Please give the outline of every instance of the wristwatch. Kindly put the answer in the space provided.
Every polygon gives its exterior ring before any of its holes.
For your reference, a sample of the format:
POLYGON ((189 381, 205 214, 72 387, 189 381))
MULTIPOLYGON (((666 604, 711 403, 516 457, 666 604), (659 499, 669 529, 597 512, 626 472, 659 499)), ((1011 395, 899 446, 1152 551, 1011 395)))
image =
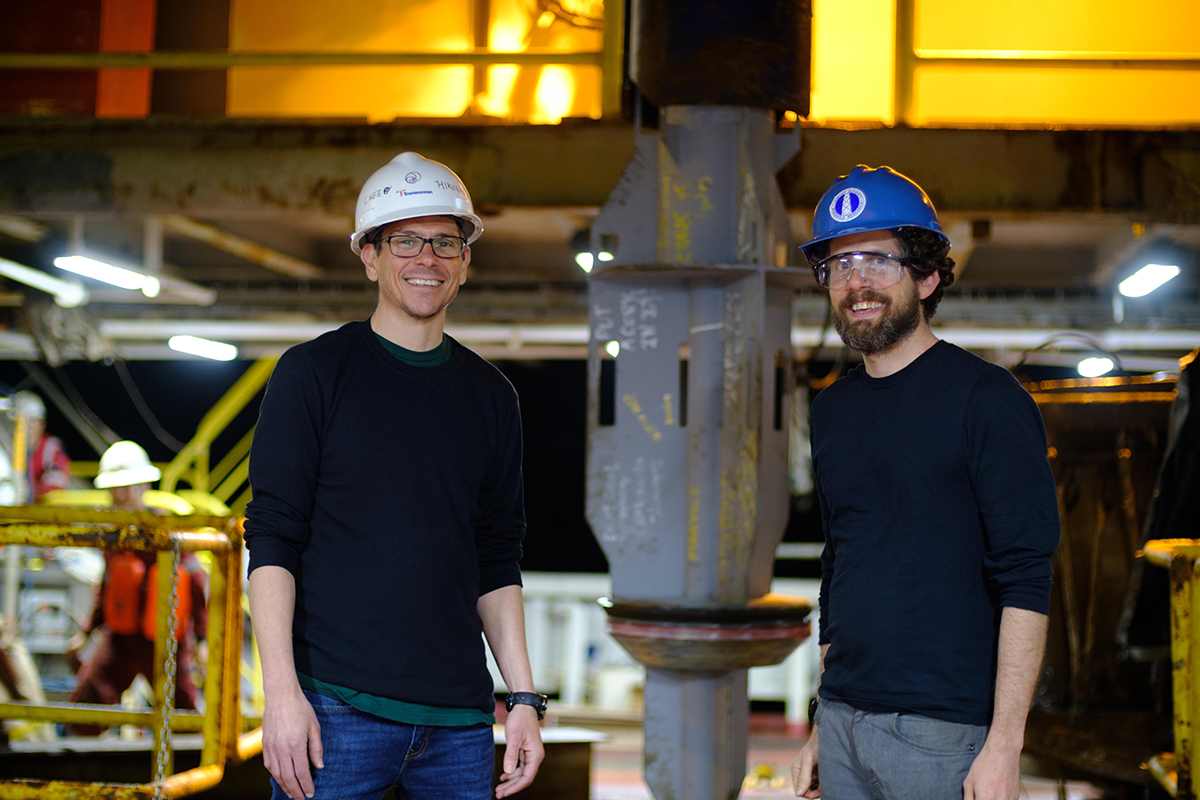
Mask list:
POLYGON ((548 696, 531 692, 510 692, 507 696, 505 703, 506 711, 511 712, 515 705, 527 705, 532 706, 535 710, 539 721, 544 720, 547 707, 548 696))
POLYGON ((811 728, 814 723, 814 720, 818 705, 818 697, 814 696, 810 701, 808 708, 808 723, 811 728))

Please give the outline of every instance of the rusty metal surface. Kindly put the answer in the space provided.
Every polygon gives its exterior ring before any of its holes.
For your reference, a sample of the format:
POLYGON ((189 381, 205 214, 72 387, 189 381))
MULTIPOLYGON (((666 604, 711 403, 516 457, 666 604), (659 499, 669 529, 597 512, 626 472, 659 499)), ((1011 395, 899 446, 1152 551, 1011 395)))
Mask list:
MULTIPOLYGON (((571 120, 557 126, 511 126, 462 122, 379 124, 212 119, 124 120, 8 118, 0 122, 0 213, 184 213, 216 218, 265 217, 301 212, 350 217, 360 184, 376 167, 408 148, 454 165, 479 205, 600 207, 634 151, 634 132, 626 122, 571 120)), ((918 179, 941 212, 1095 211, 1136 215, 1152 221, 1200 222, 1200 131, 1086 130, 1082 131, 804 128, 802 150, 779 175, 787 207, 809 211, 832 180, 858 163, 887 164, 918 179)))

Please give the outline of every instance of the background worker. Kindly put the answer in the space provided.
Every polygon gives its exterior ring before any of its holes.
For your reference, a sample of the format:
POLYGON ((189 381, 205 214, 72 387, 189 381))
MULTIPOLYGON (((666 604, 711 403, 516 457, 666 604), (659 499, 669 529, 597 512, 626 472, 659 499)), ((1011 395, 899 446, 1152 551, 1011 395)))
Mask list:
POLYGON ((262 404, 249 462, 254 498, 246 511, 251 616, 262 663, 265 700, 263 754, 277 797, 379 798, 390 786, 409 800, 484 800, 492 795, 494 759, 494 694, 480 632, 484 633, 509 690, 503 774, 494 794, 505 798, 530 784, 544 755, 538 725, 546 698, 535 693, 526 648, 519 562, 524 532, 521 423, 515 390, 499 371, 444 333, 445 311, 466 279, 472 243, 483 230, 466 189, 450 168, 414 153, 402 153, 371 176, 360 192, 352 247, 380 292, 373 316, 287 350, 276 367, 262 404))
POLYGON ((1045 652, 1052 558, 1059 536, 1056 490, 1046 454, 1046 437, 1038 406, 1009 372, 937 338, 928 324, 953 277, 953 263, 933 206, 918 185, 890 169, 859 166, 833 183, 815 209, 812 240, 802 248, 821 286, 828 290, 836 329, 846 344, 862 354, 864 363, 820 393, 812 404, 812 454, 825 536, 820 604, 821 679, 813 732, 792 766, 796 795, 845 800, 1018 800, 1025 723, 1045 652))
MULTIPOLYGON (((105 551, 105 575, 97 590, 93 612, 85 630, 71 639, 66 657, 77 660, 89 634, 99 630, 102 636, 99 646, 79 673, 77 685, 68 697, 69 702, 116 705, 139 673, 152 683, 156 618, 157 584, 157 552, 131 551, 105 551)), ((189 617, 195 640, 201 643, 206 635, 205 574, 194 553, 181 553, 177 637, 179 643, 175 698, 175 708, 195 710, 195 689, 188 672, 194 653, 191 638, 185 634, 189 617)), ((152 482, 162 477, 159 469, 151 464, 145 450, 132 441, 121 441, 110 446, 102 456, 94 487, 111 491, 114 508, 125 510, 146 510, 144 497, 152 482)), ((101 726, 73 725, 70 731, 80 735, 97 735, 105 729, 101 726)))
POLYGON ((14 398, 14 408, 17 414, 25 418, 27 426, 26 451, 26 473, 29 490, 29 501, 38 503, 47 492, 70 488, 71 463, 61 440, 46 433, 46 408, 41 398, 34 392, 24 390, 17 393, 14 398))

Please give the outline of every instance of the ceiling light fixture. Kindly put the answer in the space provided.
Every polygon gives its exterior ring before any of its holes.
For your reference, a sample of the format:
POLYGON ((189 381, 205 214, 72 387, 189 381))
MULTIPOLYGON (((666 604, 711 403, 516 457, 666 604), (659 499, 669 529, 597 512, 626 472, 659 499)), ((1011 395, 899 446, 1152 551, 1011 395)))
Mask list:
POLYGON ((159 294, 161 284, 158 278, 125 267, 121 267, 82 255, 71 255, 54 258, 55 267, 89 278, 130 290, 139 290, 147 297, 153 298, 159 294))
POLYGON ((89 295, 82 283, 77 280, 69 280, 58 278, 41 271, 4 258, 0 258, 0 275, 30 286, 53 295, 56 304, 65 308, 72 308, 82 305, 88 301, 89 295))
POLYGON ((1102 376, 1112 371, 1115 365, 1112 359, 1105 357, 1090 357, 1080 361, 1077 367, 1078 372, 1082 377, 1089 378, 1094 378, 1102 376))
POLYGON ((172 350, 215 360, 222 361, 230 361, 236 358, 239 350, 233 345, 189 335, 177 335, 169 338, 168 345, 172 350))
POLYGON ((1180 274, 1180 268, 1175 265, 1147 264, 1134 274, 1119 283, 1118 289, 1121 294, 1127 297, 1142 297, 1152 292, 1180 274))

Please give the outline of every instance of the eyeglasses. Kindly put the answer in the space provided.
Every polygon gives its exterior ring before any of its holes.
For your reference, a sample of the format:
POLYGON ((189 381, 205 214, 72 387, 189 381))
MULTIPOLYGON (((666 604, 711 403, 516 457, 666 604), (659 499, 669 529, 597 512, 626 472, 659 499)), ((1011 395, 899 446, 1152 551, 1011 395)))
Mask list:
POLYGON ((383 241, 387 243, 391 253, 397 257, 414 257, 420 254, 427 242, 430 246, 431 251, 435 256, 446 258, 456 258, 462 255, 466 246, 465 240, 456 236, 440 236, 427 238, 406 234, 399 234, 386 237, 383 241))
POLYGON ((814 271, 819 284, 826 289, 844 289, 848 284, 853 272, 857 271, 862 280, 876 288, 887 288, 901 281, 906 267, 913 260, 887 254, 872 252, 852 252, 837 254, 824 259, 814 266, 814 271))

